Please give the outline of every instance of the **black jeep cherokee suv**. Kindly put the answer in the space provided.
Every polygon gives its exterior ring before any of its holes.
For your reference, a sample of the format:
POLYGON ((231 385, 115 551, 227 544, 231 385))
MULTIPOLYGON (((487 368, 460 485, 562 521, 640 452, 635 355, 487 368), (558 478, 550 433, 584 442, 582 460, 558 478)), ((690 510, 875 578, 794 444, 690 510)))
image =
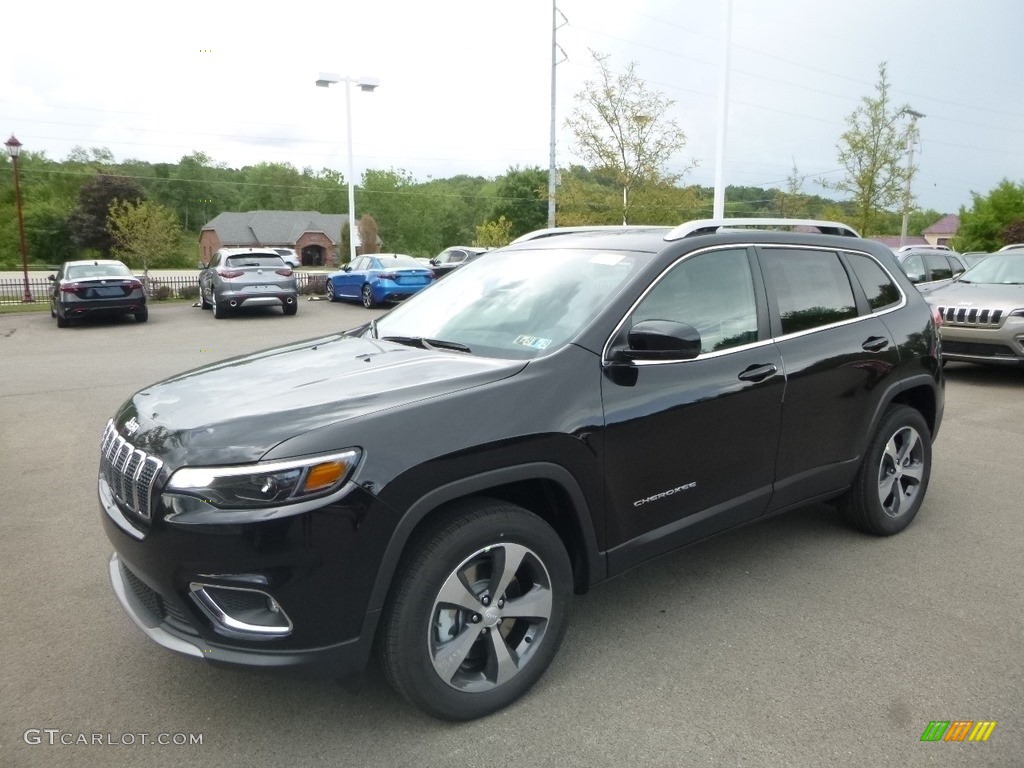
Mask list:
POLYGON ((504 707, 528 690, 553 659, 565 630, 571 595, 667 551, 808 502, 835 499, 844 518, 872 534, 889 535, 906 528, 923 503, 944 402, 936 319, 885 246, 861 239, 841 224, 799 221, 804 232, 781 231, 776 220, 729 220, 551 235, 492 252, 371 323, 355 329, 210 365, 147 387, 125 403, 103 432, 98 486, 103 524, 116 552, 109 563, 114 592, 135 623, 159 645, 217 664, 302 668, 340 677, 362 670, 375 647, 390 681, 409 701, 442 718, 469 719, 504 707))

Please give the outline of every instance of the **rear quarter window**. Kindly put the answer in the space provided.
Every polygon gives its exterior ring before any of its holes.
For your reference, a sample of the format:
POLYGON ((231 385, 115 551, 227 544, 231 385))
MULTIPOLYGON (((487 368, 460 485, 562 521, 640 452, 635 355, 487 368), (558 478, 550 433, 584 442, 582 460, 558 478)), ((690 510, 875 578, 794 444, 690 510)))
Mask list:
POLYGON ((880 311, 898 305, 901 299, 901 292, 887 272, 883 269, 879 263, 867 255, 854 253, 846 253, 846 259, 863 290, 872 311, 880 311))

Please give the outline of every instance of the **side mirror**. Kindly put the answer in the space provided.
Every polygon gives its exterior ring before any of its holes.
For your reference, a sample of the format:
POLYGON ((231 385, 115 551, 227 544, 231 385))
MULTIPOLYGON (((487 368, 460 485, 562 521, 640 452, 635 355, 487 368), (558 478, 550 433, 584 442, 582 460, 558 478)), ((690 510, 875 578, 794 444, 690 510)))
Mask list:
POLYGON ((197 262, 197 268, 200 270, 205 270, 208 266, 201 262, 197 262))
POLYGON ((342 271, 348 273, 352 271, 351 265, 346 264, 342 269, 342 271))
POLYGON ((667 320, 646 320, 638 323, 630 329, 626 337, 626 344, 612 347, 612 360, 618 362, 673 360, 687 360, 695 358, 700 354, 702 344, 699 332, 693 325, 667 320))
POLYGON ((52 275, 49 275, 47 279, 52 282, 56 280, 56 279, 55 275, 51 274, 52 275))

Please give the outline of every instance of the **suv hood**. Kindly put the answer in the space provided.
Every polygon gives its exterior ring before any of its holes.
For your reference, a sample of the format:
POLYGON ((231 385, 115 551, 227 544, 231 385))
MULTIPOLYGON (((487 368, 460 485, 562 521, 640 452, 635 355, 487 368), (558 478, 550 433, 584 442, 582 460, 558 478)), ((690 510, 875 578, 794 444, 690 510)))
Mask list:
POLYGON ((255 461, 280 442, 301 433, 396 406, 494 382, 523 370, 526 361, 475 357, 462 353, 417 349, 390 342, 338 335, 280 347, 202 367, 159 382, 136 393, 114 419, 119 431, 138 447, 162 458, 167 465, 179 466, 187 452, 189 465, 255 461), (134 417, 139 427, 131 431, 123 426, 134 417))
POLYGON ((947 307, 958 307, 996 310, 1000 309, 1006 312, 1024 308, 1024 286, 1004 284, 954 282, 932 292, 927 295, 927 299, 930 303, 947 307))

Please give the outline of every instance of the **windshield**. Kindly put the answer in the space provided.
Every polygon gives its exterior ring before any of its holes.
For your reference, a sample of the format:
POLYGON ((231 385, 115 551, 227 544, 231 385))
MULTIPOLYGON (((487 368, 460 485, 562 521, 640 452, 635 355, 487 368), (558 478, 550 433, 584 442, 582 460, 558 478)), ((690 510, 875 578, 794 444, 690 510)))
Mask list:
POLYGON ((963 274, 960 282, 996 284, 1024 284, 1024 253, 1014 253, 1006 252, 989 255, 963 274))
POLYGON ((377 337, 423 338, 465 345, 472 353, 505 358, 532 358, 561 347, 587 325, 638 269, 645 254, 560 249, 532 251, 496 251, 463 267, 379 319, 376 328, 377 337))

